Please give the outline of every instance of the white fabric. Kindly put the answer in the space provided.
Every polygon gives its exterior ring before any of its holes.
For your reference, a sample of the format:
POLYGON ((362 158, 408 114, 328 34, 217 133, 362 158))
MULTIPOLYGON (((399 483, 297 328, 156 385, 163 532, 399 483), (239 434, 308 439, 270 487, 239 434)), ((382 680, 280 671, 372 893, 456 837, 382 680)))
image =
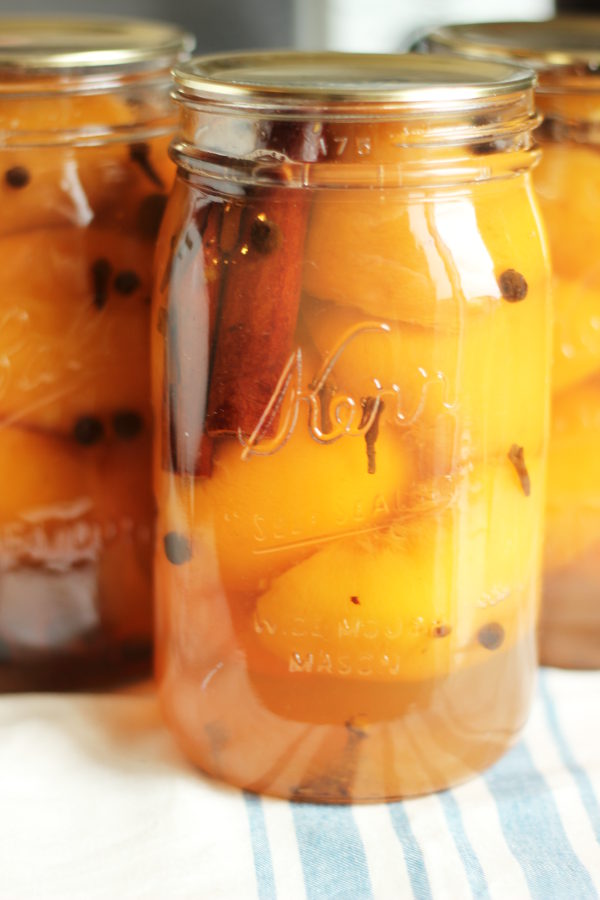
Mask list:
POLYGON ((574 673, 545 670, 525 736, 512 758, 500 762, 489 774, 445 794, 394 804, 346 809, 296 805, 270 799, 258 800, 203 777, 186 762, 162 722, 151 690, 130 695, 7 695, 0 698, 0 900, 178 900, 182 898, 248 900, 333 898, 469 898, 594 898, 600 889, 600 673, 574 673), (331 850, 336 832, 344 835, 344 846, 357 842, 343 860, 331 850), (549 872, 543 841, 552 843, 559 874, 549 872), (550 810, 546 831, 536 818, 550 810), (523 831, 531 814, 531 834, 523 831))

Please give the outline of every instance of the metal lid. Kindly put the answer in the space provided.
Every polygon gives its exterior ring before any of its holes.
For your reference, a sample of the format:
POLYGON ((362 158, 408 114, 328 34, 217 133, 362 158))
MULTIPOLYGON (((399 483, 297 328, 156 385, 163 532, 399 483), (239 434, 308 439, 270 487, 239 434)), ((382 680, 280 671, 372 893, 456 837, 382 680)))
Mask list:
POLYGON ((406 54, 312 53, 288 52, 223 54, 195 58, 175 69, 176 96, 184 100, 202 100, 220 104, 241 106, 248 109, 299 107, 306 105, 332 106, 386 104, 402 107, 459 103, 532 89, 535 75, 527 69, 502 62, 459 59, 454 56, 406 54))
POLYGON ((177 26, 161 22, 125 18, 44 16, 40 17, 11 17, 0 17, 0 70, 29 73, 70 70, 83 72, 110 67, 124 67, 169 66, 189 56, 195 45, 194 37, 177 26))
POLYGON ((453 25, 442 27, 428 34, 424 40, 425 46, 438 50, 465 54, 471 57, 500 59, 530 65, 537 69, 565 67, 584 65, 591 68, 600 67, 600 17, 568 17, 564 16, 544 21, 502 22, 453 25))

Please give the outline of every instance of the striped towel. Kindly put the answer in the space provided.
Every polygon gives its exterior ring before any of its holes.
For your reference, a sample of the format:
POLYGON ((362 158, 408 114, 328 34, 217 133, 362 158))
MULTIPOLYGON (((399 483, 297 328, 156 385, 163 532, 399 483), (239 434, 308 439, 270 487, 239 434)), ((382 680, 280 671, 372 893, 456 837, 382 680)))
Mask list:
POLYGON ((542 671, 533 712, 521 742, 488 773, 454 790, 405 802, 354 807, 321 807, 258 797, 209 781, 188 765, 161 724, 154 696, 5 696, 0 701, 0 900, 82 900, 162 900, 230 898, 234 900, 334 900, 477 898, 586 900, 600 895, 600 673, 542 671))

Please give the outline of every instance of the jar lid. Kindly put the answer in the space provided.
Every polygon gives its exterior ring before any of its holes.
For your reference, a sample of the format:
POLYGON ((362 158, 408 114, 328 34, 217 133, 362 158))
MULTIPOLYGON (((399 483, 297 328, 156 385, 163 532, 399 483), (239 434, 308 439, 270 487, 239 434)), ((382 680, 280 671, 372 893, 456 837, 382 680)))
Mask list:
POLYGON ((193 36, 177 26, 161 22, 125 18, 44 16, 40 17, 11 17, 0 17, 0 70, 11 73, 35 73, 43 71, 86 71, 116 67, 169 66, 187 57, 196 45, 193 36))
POLYGON ((470 57, 510 60, 539 69, 551 69, 584 65, 592 69, 600 66, 600 17, 566 16, 543 21, 500 22, 452 25, 441 27, 428 34, 419 45, 438 51, 465 54, 470 57))
POLYGON ((175 69, 176 98, 189 101, 200 100, 229 106, 234 105, 249 110, 298 108, 305 106, 341 107, 359 105, 388 104, 394 107, 419 108, 429 105, 452 107, 453 105, 531 89, 535 79, 533 71, 504 62, 460 59, 454 56, 407 54, 314 53, 289 51, 285 52, 222 54, 195 58, 175 69))

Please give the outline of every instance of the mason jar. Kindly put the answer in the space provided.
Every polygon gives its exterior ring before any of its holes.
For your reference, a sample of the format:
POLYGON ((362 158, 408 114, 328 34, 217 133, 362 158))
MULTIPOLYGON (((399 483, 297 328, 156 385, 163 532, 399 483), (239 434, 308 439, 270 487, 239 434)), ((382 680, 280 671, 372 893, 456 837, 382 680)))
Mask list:
POLYGON ((567 17, 541 22, 522 22, 447 27, 426 38, 429 49, 525 61, 538 71, 536 99, 544 121, 535 136, 544 152, 533 179, 548 232, 553 271, 555 322, 552 385, 552 419, 548 476, 547 534, 540 639, 541 661, 547 664, 579 668, 600 666, 600 392, 600 267, 593 248, 600 231, 598 212, 600 205, 600 22, 597 18, 567 17))
POLYGON ((374 800, 440 790, 488 766, 513 742, 527 715, 533 681, 551 348, 547 256, 532 187, 533 74, 522 68, 439 57, 277 53, 198 58, 174 71, 180 123, 171 151, 178 170, 159 237, 152 321, 155 428, 157 671, 163 712, 186 752, 205 772, 250 790, 323 803, 374 800))
POLYGON ((0 467, 0 689, 54 689, 104 683, 148 670, 151 656, 152 605, 151 600, 152 516, 149 334, 152 260, 155 239, 174 169, 167 152, 175 121, 169 97, 169 67, 189 56, 193 39, 174 26, 124 19, 2 18, 0 33, 0 467))

